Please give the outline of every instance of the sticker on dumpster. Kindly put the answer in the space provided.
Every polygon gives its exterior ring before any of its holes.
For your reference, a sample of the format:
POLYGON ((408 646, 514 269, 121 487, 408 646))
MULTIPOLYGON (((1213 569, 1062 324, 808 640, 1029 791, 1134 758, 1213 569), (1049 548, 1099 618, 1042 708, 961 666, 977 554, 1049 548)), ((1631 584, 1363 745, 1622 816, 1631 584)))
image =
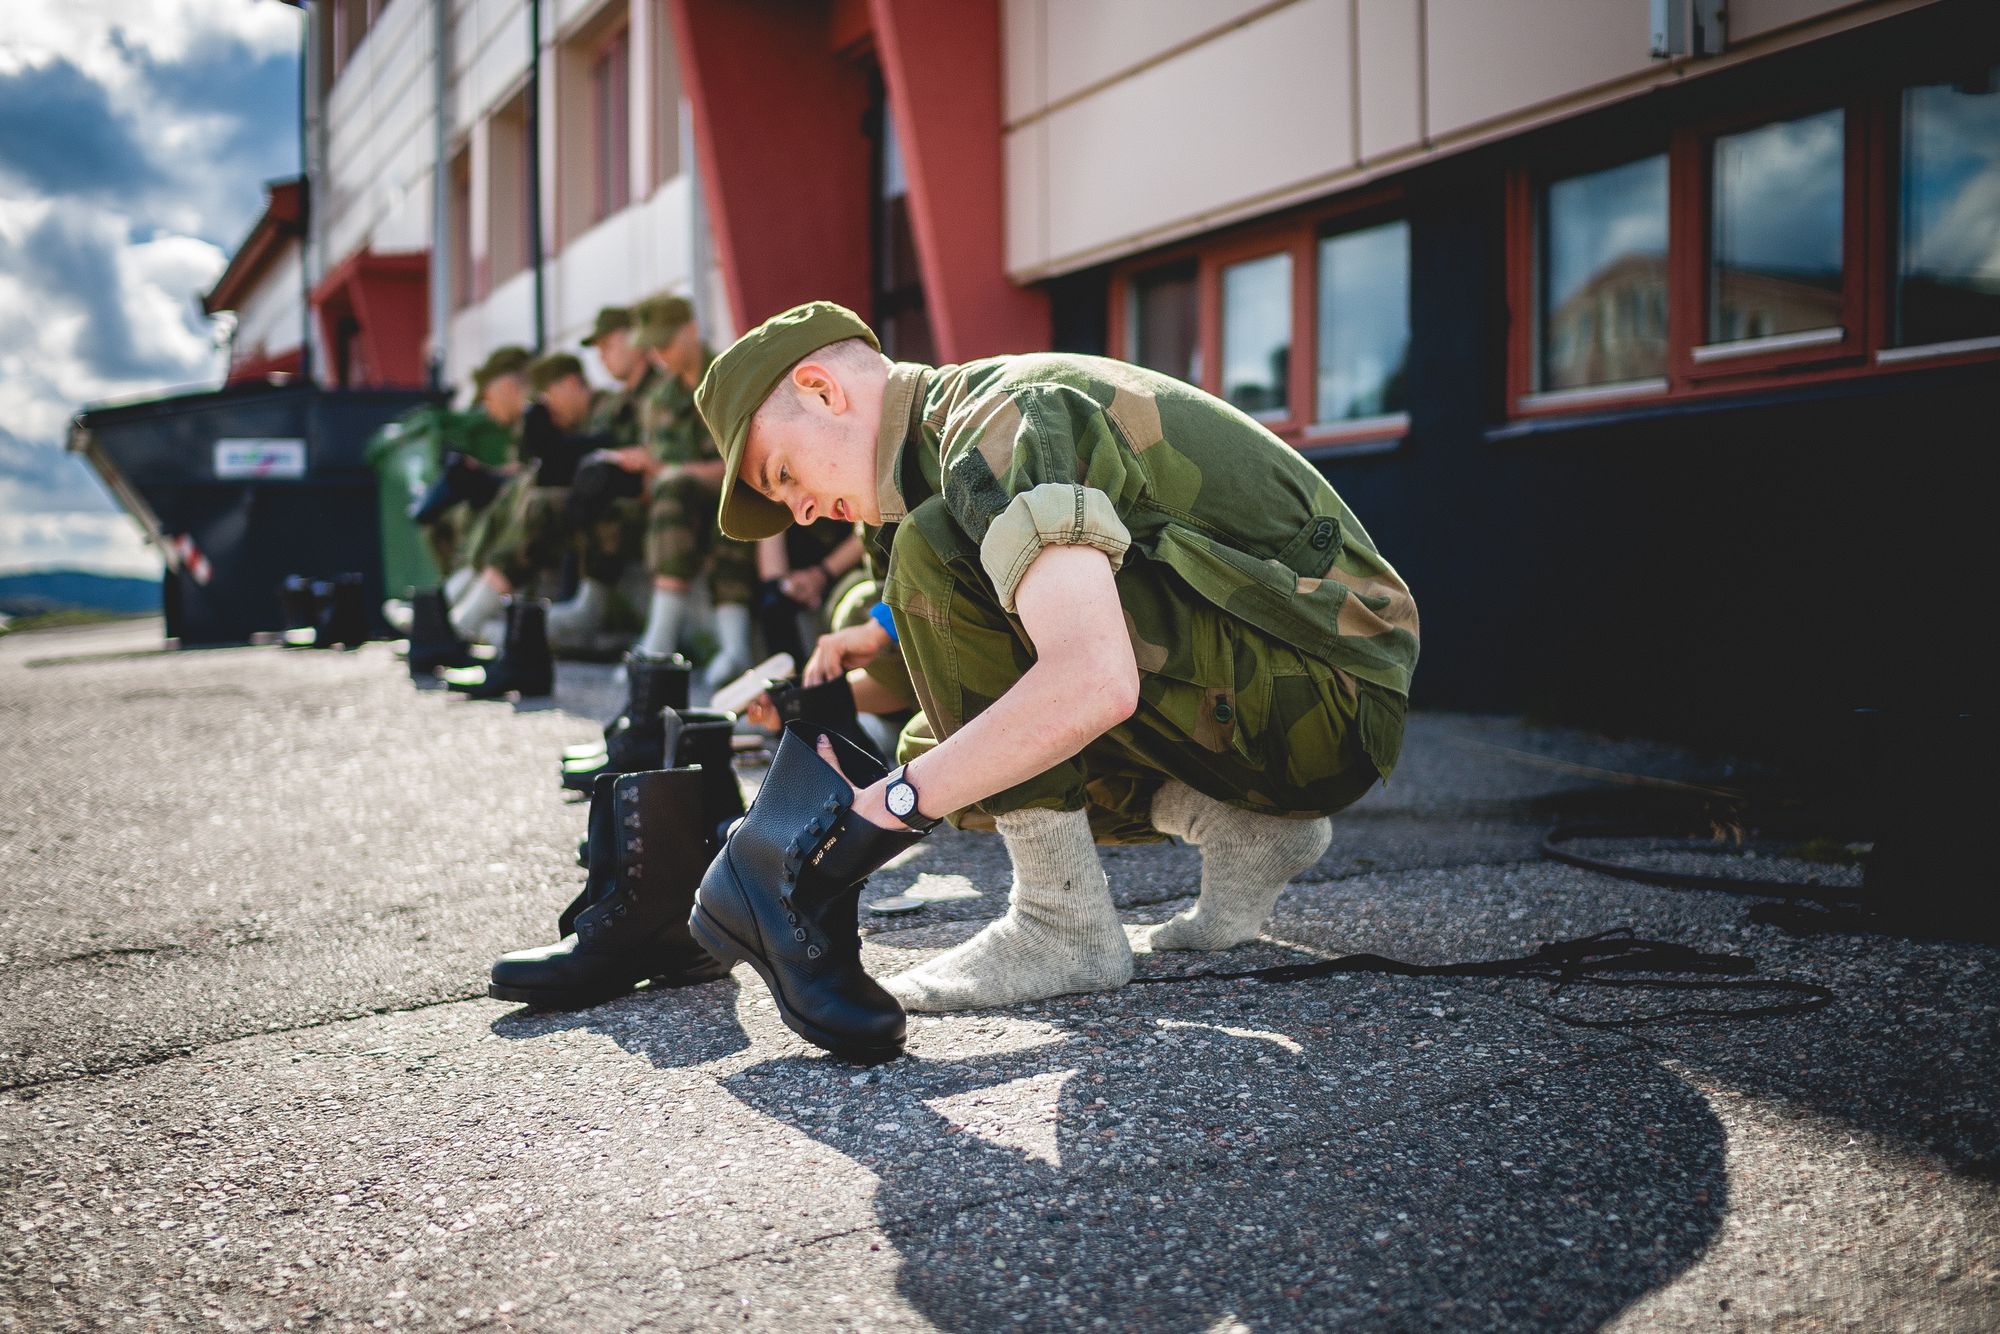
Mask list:
POLYGON ((227 438, 216 440, 214 448, 214 472, 217 480, 272 479, 300 479, 306 475, 306 449, 304 440, 293 438, 227 438))

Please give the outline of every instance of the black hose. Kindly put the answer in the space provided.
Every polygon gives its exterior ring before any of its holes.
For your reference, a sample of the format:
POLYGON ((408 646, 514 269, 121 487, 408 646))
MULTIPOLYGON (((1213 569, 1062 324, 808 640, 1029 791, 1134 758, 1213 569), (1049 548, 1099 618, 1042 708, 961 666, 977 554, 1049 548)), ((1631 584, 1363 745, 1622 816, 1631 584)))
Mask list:
POLYGON ((1832 903, 1858 902, 1864 895, 1861 889, 1844 889, 1808 882, 1765 880, 1638 867, 1591 856, 1562 846, 1578 838, 1658 838, 1687 836, 1686 831, 1670 831, 1624 822, 1571 822, 1555 826, 1542 837, 1541 853, 1550 859, 1617 878, 1668 888, 1709 890, 1771 898, 1815 900, 1832 903))

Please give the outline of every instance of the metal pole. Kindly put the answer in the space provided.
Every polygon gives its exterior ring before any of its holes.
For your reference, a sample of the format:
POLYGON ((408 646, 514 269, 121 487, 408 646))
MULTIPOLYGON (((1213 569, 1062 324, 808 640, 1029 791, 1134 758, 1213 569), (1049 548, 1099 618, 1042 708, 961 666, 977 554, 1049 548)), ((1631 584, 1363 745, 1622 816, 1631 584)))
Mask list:
POLYGON ((314 382, 312 291, 314 280, 313 218, 318 207, 313 142, 318 119, 317 105, 320 94, 317 63, 316 10, 302 6, 300 10, 302 26, 300 49, 298 130, 299 150, 299 169, 302 180, 303 213, 299 234, 301 287, 300 381, 309 388, 314 382))
POLYGON ((528 214, 530 259, 533 269, 534 347, 539 354, 546 345, 545 284, 543 257, 540 122, 540 30, 541 0, 528 0, 530 51, 527 90, 527 113, 529 210, 528 214))
POLYGON ((448 0, 433 0, 433 21, 432 25, 434 106, 432 219, 433 241, 430 271, 430 350, 428 370, 429 385, 434 391, 443 385, 447 348, 447 324, 450 312, 450 279, 454 258, 451 247, 449 162, 447 156, 448 0))

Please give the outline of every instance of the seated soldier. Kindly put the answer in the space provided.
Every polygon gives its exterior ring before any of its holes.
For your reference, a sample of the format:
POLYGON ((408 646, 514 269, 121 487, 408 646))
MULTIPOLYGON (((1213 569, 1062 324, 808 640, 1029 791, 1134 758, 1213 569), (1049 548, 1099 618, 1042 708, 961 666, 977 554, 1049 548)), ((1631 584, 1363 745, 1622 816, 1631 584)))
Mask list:
POLYGON ((769 653, 788 652, 798 661, 807 657, 807 646, 832 627, 830 618, 842 595, 866 576, 862 568, 863 544, 858 527, 821 520, 810 525, 796 525, 757 544, 756 553, 759 574, 758 621, 769 653))
POLYGON ((521 442, 522 468, 493 504, 494 513, 473 553, 479 574, 453 605, 449 616, 454 631, 466 639, 483 638, 502 610, 502 599, 544 572, 558 567, 574 536, 565 511, 568 488, 581 457, 595 443, 582 434, 591 413, 592 393, 579 360, 571 353, 552 353, 533 361, 525 372, 536 399, 524 420, 521 442))
MULTIPOLYGON (((1203 852, 1198 903, 1149 932, 1152 949, 1223 949, 1255 938, 1289 879, 1318 860, 1331 839, 1328 815, 1356 801, 1396 764, 1418 644, 1416 608, 1407 588, 1330 484, 1294 450, 1235 407, 1167 376, 1102 358, 1054 354, 997 357, 943 368, 890 363, 861 319, 832 303, 812 303, 770 319, 718 358, 698 392, 725 459, 719 518, 726 533, 751 541, 824 516, 882 527, 887 600, 922 711, 902 733, 901 768, 853 794, 853 812, 884 829, 929 829, 941 817, 989 822, 1003 837, 1015 871, 1007 914, 968 941, 886 983, 907 1010, 983 1007, 1123 985, 1134 962, 1092 843, 1181 837, 1203 852)), ((840 665, 859 666, 870 645, 856 634, 840 665)))
MULTIPOLYGON (((475 407, 494 423, 518 438, 528 400, 528 389, 524 372, 533 355, 525 348, 510 345, 495 349, 472 374, 475 407)), ((490 506, 474 506, 461 500, 436 508, 437 512, 421 526, 440 577, 450 577, 460 570, 477 516, 490 506)), ((446 585, 453 597, 462 591, 471 576, 461 574, 454 585, 446 585)), ((477 459, 461 455, 459 466, 476 471, 484 468, 477 459)), ((517 455, 510 449, 510 460, 493 471, 509 473, 517 455)))

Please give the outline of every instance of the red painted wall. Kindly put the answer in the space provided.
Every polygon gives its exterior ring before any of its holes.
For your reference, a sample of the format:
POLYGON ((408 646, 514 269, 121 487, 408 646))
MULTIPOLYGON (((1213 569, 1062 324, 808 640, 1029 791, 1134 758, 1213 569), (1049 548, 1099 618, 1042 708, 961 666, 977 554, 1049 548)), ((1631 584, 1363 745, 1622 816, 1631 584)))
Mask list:
POLYGON ((359 325, 350 354, 349 388, 421 387, 427 383, 428 293, 428 252, 380 255, 365 250, 349 256, 324 277, 310 295, 325 346, 332 348, 338 337, 337 325, 347 316, 359 325))
POLYGON ((816 299, 835 300, 865 314, 870 304, 870 146, 861 126, 870 96, 865 69, 828 49, 827 6, 814 0, 672 0, 669 6, 684 86, 692 104, 698 160, 717 252, 737 324, 746 329, 793 304, 816 299))
POLYGON ((931 326, 941 360, 957 362, 993 354, 1046 349, 1052 333, 1046 295, 1008 282, 1004 267, 1005 216, 999 0, 870 0, 878 56, 904 155, 916 244, 931 326))

